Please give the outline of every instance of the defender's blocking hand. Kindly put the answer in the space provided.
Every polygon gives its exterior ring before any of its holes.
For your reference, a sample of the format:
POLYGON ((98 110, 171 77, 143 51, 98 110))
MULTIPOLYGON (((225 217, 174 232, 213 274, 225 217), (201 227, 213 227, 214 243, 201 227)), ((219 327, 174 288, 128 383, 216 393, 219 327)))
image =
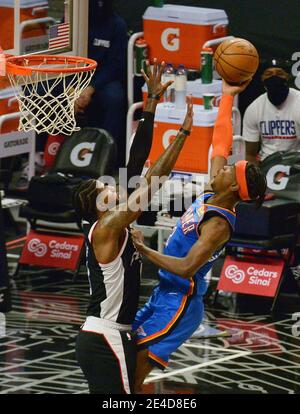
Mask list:
POLYGON ((193 109, 193 99, 192 95, 188 95, 186 99, 187 103, 187 111, 185 119, 182 125, 182 128, 188 131, 191 131, 193 124, 193 118, 194 114, 193 109))
POLYGON ((160 98, 164 93, 169 86, 173 83, 173 81, 169 81, 164 84, 161 83, 162 74, 163 74, 166 65, 164 61, 160 64, 158 64, 157 60, 155 57, 154 62, 152 70, 149 61, 146 62, 146 74, 142 68, 141 72, 144 78, 148 88, 148 94, 156 95, 160 98))

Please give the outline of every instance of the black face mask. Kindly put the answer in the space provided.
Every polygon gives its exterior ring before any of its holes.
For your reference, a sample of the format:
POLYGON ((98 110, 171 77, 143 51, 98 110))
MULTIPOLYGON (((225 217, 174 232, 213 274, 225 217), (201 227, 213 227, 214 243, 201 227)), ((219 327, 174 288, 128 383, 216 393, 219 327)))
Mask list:
POLYGON ((289 88, 287 80, 277 76, 272 76, 264 81, 264 85, 267 91, 267 95, 270 102, 275 106, 280 106, 286 99, 289 93, 289 88))

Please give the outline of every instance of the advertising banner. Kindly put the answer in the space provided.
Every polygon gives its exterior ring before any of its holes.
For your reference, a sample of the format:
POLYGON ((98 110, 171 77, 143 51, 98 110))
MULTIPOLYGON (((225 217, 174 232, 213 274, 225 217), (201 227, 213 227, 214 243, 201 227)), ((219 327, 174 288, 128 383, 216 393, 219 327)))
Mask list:
POLYGON ((84 242, 84 236, 73 236, 67 235, 61 236, 57 236, 53 234, 43 234, 32 231, 28 235, 20 260, 20 264, 27 264, 42 267, 59 268, 71 270, 76 270, 80 257, 81 252, 84 242))
POLYGON ((281 279, 284 267, 284 260, 278 259, 256 258, 253 260, 250 258, 238 258, 229 256, 225 259, 217 289, 225 291, 269 297, 275 297, 279 283, 281 279))

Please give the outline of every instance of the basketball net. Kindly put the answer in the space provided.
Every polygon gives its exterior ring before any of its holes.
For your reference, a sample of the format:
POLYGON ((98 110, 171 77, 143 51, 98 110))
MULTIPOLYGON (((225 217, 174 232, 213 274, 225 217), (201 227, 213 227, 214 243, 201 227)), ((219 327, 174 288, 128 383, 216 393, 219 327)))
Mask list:
POLYGON ((88 87, 97 65, 97 63, 89 59, 83 58, 64 56, 50 56, 32 55, 34 56, 8 57, 6 61, 6 72, 14 91, 19 104, 20 116, 19 131, 27 131, 34 130, 38 133, 46 132, 52 135, 59 135, 57 134, 70 135, 81 128, 76 127, 75 111, 74 110, 75 102, 80 96, 84 89, 88 87))

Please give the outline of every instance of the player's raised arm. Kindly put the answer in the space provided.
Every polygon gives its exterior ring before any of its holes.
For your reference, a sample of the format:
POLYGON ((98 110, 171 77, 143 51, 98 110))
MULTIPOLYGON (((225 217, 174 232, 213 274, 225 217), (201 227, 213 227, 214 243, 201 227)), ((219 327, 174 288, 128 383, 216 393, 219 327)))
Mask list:
MULTIPOLYGON (((152 70, 149 61, 147 61, 146 68, 146 74, 142 69, 142 74, 147 85, 148 95, 144 111, 138 125, 130 151, 128 164, 127 165, 127 176, 128 182, 132 177, 141 176, 144 165, 148 158, 152 144, 154 119, 156 108, 159 101, 168 87, 171 85, 172 81, 162 84, 161 80, 165 67, 165 62, 161 62, 160 66, 155 58, 152 70)), ((131 193, 133 190, 128 189, 131 193)))
POLYGON ((234 97, 237 94, 241 93, 249 84, 252 81, 250 80, 238 86, 229 85, 223 78, 222 89, 222 94, 217 119, 214 128, 212 143, 211 168, 210 173, 210 178, 213 179, 221 168, 222 169, 227 164, 227 159, 231 150, 233 139, 232 116, 232 109, 234 97))
POLYGON ((147 206, 151 200, 151 198, 158 189, 158 180, 162 184, 168 177, 172 170, 183 147, 187 137, 190 133, 193 123, 193 105, 192 98, 190 95, 187 99, 187 111, 185 119, 175 139, 162 154, 154 164, 148 171, 141 184, 140 187, 131 194, 126 203, 120 205, 113 212, 113 209, 103 218, 102 223, 107 227, 112 228, 123 229, 136 220, 147 206))

